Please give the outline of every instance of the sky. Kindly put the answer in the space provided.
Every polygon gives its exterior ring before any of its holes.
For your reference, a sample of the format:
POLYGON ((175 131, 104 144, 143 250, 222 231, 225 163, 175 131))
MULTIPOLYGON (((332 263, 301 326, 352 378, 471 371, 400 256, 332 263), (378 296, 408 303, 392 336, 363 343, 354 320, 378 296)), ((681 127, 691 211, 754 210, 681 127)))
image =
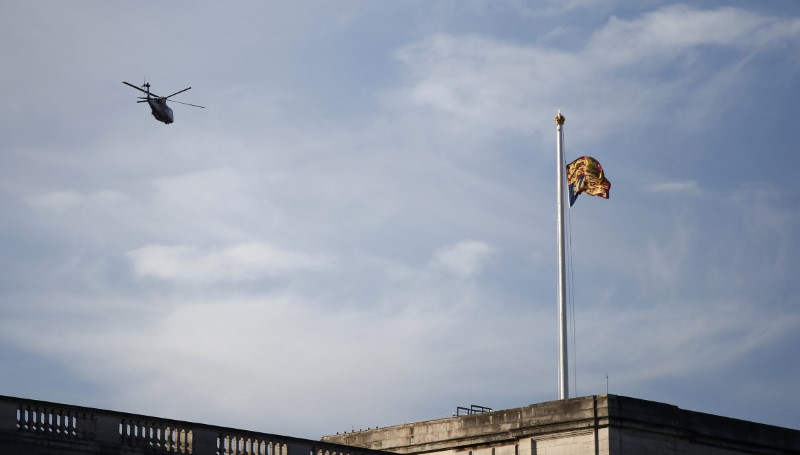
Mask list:
POLYGON ((582 195, 568 212, 571 395, 615 394, 674 404, 681 408, 798 429, 800 373, 800 204, 795 186, 800 75, 800 2, 784 1, 497 1, 486 0, 141 2, 6 0, 0 6, 3 102, 0 111, 0 394, 316 439, 334 433, 452 416, 457 406, 482 405, 498 410, 558 399, 556 112, 563 112, 565 160, 595 156, 612 185, 609 200, 582 195), (159 124, 123 80, 165 95, 193 87, 171 99, 206 106, 202 109, 173 103, 175 123, 159 124))

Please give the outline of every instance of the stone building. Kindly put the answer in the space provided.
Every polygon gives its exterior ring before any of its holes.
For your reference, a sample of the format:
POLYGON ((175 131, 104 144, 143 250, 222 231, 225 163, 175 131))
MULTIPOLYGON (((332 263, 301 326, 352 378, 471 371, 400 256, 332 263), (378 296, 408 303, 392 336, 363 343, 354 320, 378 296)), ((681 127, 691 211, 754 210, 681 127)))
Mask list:
POLYGON ((472 414, 323 437, 319 441, 127 413, 6 396, 0 396, 0 455, 135 455, 166 454, 219 455, 380 455, 405 454, 448 455, 518 455, 677 454, 800 454, 800 431, 685 410, 667 404, 613 395, 600 395, 534 404, 519 408, 490 412, 482 407, 472 414))
POLYGON ((448 455, 558 455, 706 454, 717 455, 740 454, 800 454, 800 431, 685 410, 667 404, 614 395, 600 395, 541 403, 513 409, 419 422, 323 437, 324 441, 403 454, 448 455))

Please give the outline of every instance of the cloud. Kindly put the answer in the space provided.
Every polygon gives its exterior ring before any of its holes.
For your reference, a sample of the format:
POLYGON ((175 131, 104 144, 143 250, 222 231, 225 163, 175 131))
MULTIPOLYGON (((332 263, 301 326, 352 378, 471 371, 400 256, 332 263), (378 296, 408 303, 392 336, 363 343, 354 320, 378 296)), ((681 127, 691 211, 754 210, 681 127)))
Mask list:
POLYGON ((569 126, 572 114, 591 121, 570 136, 596 141, 624 125, 629 127, 673 124, 681 126, 698 125, 697 120, 707 118, 741 78, 729 78, 730 72, 739 72, 754 52, 781 48, 800 37, 800 20, 766 17, 743 9, 725 8, 704 10, 679 5, 665 7, 632 19, 613 17, 598 31, 587 38, 581 49, 574 51, 473 35, 436 34, 398 50, 394 56, 403 65, 408 85, 397 92, 396 98, 453 118, 462 134, 484 137, 510 131, 532 133, 549 141, 552 134, 550 123, 541 121, 541 116, 553 116, 557 109, 563 109, 569 126), (731 57, 718 60, 711 67, 700 57, 708 46, 732 49, 731 57), (676 111, 670 106, 684 100, 682 111, 676 111), (689 102, 690 93, 695 98, 702 97, 702 102, 689 102))
MULTIPOLYGON (((485 8, 440 7, 458 18, 404 21, 431 12, 369 6, 378 16, 342 10, 343 21, 314 19, 305 4, 288 16, 266 6, 282 29, 241 27, 241 10, 225 7, 222 24, 238 27, 209 46, 197 46, 201 21, 170 38, 141 32, 133 48, 155 39, 180 47, 196 91, 217 99, 207 109, 187 112, 168 128, 136 109, 117 75, 92 70, 90 86, 114 86, 84 105, 43 110, 25 99, 29 116, 9 111, 6 138, 26 145, 23 153, 7 146, 2 189, 23 196, 0 198, 6 251, 0 305, 3 344, 67 370, 72 376, 21 374, 47 381, 57 393, 33 397, 311 437, 356 425, 388 424, 449 414, 453 405, 475 400, 496 408, 555 397, 555 268, 553 187, 554 113, 561 108, 567 117, 568 144, 590 144, 602 150, 616 189, 610 201, 582 205, 574 213, 575 289, 594 300, 577 308, 580 361, 594 368, 613 364, 612 378, 627 377, 645 387, 662 376, 687 378, 694 371, 712 372, 764 352, 775 352, 783 336, 798 326, 792 309, 798 225, 797 206, 782 186, 741 184, 737 166, 751 163, 747 132, 730 125, 730 99, 746 105, 786 71, 800 34, 796 20, 727 8, 703 10, 673 5, 643 14, 587 17, 578 0, 551 5, 550 15, 563 6, 580 16, 542 18, 531 8, 522 21, 510 6, 484 2, 485 8), (108 130, 74 113, 81 107, 103 114, 108 130), (685 118, 706 120, 703 135, 686 136, 685 118), (723 148, 708 144, 719 129, 730 142, 723 148), (65 383, 81 384, 87 392, 69 396, 65 383), (11 130, 28 121, 31 133, 15 136, 11 130), (437 20, 456 25, 429 28, 437 20), (720 152, 731 159, 707 160, 720 152)), ((14 47, 44 65, 54 60, 41 39, 34 48, 14 47)), ((8 71, 8 87, 29 84, 29 73, 8 71)), ((751 167, 746 177, 770 180, 776 168, 751 167)), ((43 95, 64 85, 44 83, 54 72, 36 71, 43 95)), ((145 68, 158 68, 159 55, 174 57, 168 46, 149 56, 145 68)), ((187 75, 168 74, 158 85, 181 87, 187 75)), ((128 57, 120 70, 138 75, 142 65, 128 57)), ((79 34, 71 48, 93 61, 79 34)), ((781 128, 772 128, 773 152, 780 154, 781 128)), ((16 375, 2 384, 12 394, 21 387, 16 375)), ((87 16, 76 15, 70 19, 76 31, 87 16)), ((655 398, 669 401, 672 391, 661 389, 655 398)), ((72 77, 75 65, 63 65, 62 74, 72 77)), ((131 40, 127 28, 116 44, 131 40)), ((215 6, 198 11, 212 18, 215 6)))
POLYGON ((663 182, 654 184, 649 186, 648 190, 652 192, 663 193, 695 193, 700 189, 697 181, 687 180, 685 181, 663 182))
POLYGON ((434 254, 432 261, 432 265, 464 278, 474 277, 480 273, 487 263, 496 253, 496 249, 485 242, 470 240, 460 242, 456 244, 438 249, 434 254))
POLYGON ((793 312, 778 318, 743 300, 678 300, 656 295, 652 301, 624 309, 604 305, 578 314, 588 322, 601 319, 606 322, 596 330, 580 331, 582 339, 578 341, 582 357, 591 367, 601 369, 613 365, 618 377, 624 378, 626 388, 662 377, 681 377, 718 370, 743 361, 755 352, 768 347, 800 327, 800 314, 793 312), (612 356, 602 356, 598 349, 616 353, 612 356))
POLYGON ((612 17, 604 28, 594 35, 587 50, 598 62, 604 62, 606 67, 618 67, 644 60, 659 62, 663 66, 689 49, 707 45, 726 46, 741 46, 764 45, 783 36, 783 32, 777 34, 771 29, 778 21, 742 9, 728 8, 721 8, 713 10, 700 10, 684 5, 676 5, 665 7, 631 20, 626 20, 612 17), (754 40, 754 35, 759 38, 754 40))
POLYGON ((114 205, 128 199, 125 195, 115 191, 109 190, 102 190, 90 193, 84 193, 73 190, 62 190, 29 197, 25 201, 31 206, 39 209, 48 210, 60 213, 80 207, 90 206, 96 204, 103 204, 114 205))
POLYGON ((329 260, 309 254, 277 248, 269 244, 258 242, 233 245, 227 248, 202 250, 198 248, 182 245, 169 246, 161 245, 150 245, 128 252, 127 255, 133 263, 136 274, 140 277, 150 277, 169 281, 203 283, 251 281, 269 278, 280 274, 322 268, 329 264, 329 260))

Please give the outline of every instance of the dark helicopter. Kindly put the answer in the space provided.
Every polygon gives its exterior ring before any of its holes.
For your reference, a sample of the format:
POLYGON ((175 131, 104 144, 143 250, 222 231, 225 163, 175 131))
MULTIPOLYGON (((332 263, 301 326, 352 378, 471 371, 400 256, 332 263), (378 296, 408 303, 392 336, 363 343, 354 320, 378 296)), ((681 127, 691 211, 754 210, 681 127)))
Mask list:
MULTIPOLYGON (((146 94, 146 97, 138 97, 141 99, 137 103, 147 102, 151 108, 151 112, 155 119, 166 124, 170 124, 174 122, 173 110, 167 106, 167 99, 192 88, 190 87, 174 93, 168 96, 162 97, 150 92, 150 84, 146 82, 142 85, 146 90, 124 81, 123 83, 146 94)), ((200 108, 205 108, 202 106, 172 100, 173 102, 200 108)))

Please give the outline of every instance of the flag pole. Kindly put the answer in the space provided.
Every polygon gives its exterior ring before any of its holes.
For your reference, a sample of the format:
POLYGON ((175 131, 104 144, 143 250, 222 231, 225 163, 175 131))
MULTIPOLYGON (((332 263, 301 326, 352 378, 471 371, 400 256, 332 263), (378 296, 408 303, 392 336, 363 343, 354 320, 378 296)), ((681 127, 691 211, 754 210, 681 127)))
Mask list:
POLYGON ((559 333, 559 396, 561 400, 569 398, 568 361, 567 338, 566 285, 565 233, 564 213, 565 187, 565 177, 563 143, 563 125, 566 119, 559 110, 555 118, 557 129, 557 211, 558 227, 557 232, 558 254, 558 280, 559 284, 558 293, 559 333))

